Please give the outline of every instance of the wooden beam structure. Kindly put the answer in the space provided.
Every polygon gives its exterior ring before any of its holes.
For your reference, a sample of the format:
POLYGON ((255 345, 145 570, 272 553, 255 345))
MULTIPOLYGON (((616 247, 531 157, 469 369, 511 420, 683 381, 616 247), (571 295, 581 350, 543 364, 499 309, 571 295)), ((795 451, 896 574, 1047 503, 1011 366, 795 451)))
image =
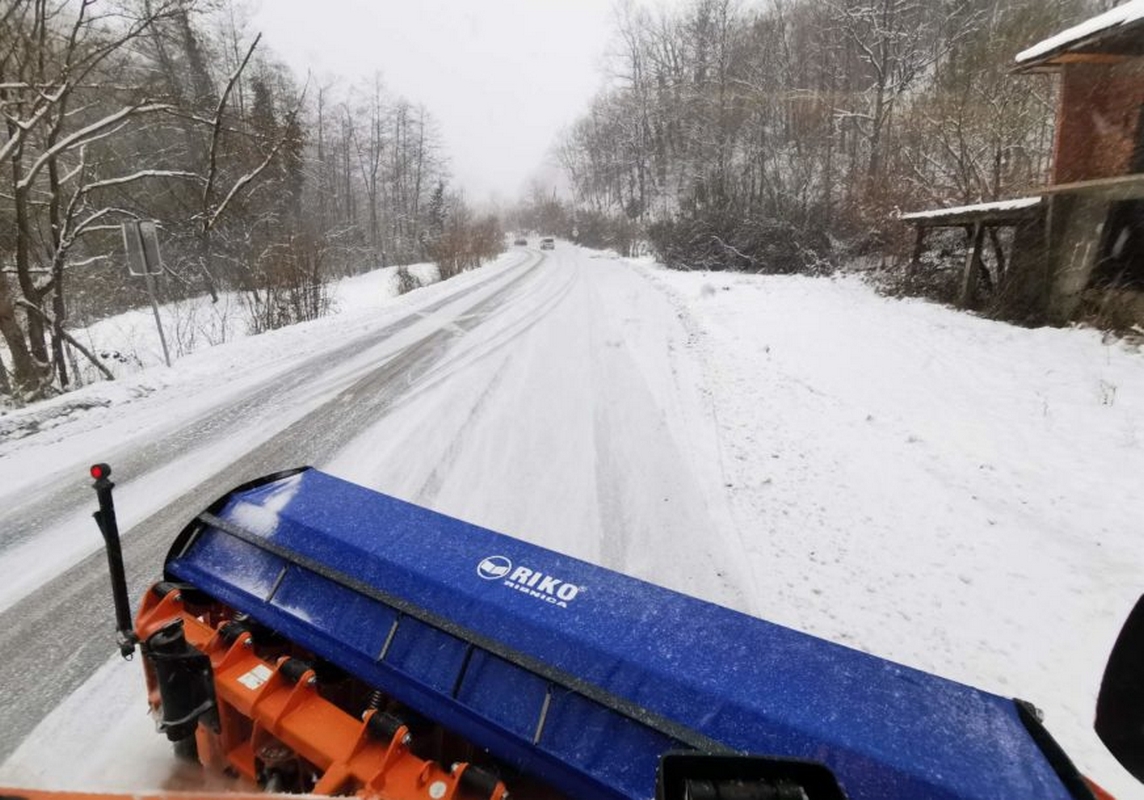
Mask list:
POLYGON ((976 285, 977 277, 981 265, 981 252, 984 240, 985 226, 984 222, 978 221, 972 227, 970 234, 970 247, 966 259, 961 282, 961 288, 958 299, 958 306, 965 309, 970 305, 976 285))
POLYGON ((1064 194, 1083 195, 1103 200, 1112 201, 1140 199, 1144 198, 1144 173, 1129 174, 1046 186, 1036 190, 1040 195, 1057 195, 1064 194))
POLYGON ((1039 196, 1000 201, 987 202, 972 205, 903 214, 898 218, 903 222, 912 224, 920 228, 971 227, 979 222, 989 225, 1000 226, 1015 226, 1031 220, 1036 220, 1043 214, 1044 204, 1039 196))

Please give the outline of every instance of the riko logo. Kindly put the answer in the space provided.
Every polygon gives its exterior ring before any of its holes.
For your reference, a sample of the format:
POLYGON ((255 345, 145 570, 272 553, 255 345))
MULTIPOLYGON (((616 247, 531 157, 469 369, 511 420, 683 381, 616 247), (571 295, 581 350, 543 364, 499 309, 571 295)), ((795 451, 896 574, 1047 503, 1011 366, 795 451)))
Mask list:
POLYGON ((477 572, 480 577, 487 580, 494 580, 505 577, 512 568, 512 561, 505 556, 495 555, 483 559, 478 565, 477 572))
POLYGON ((477 565, 477 574, 485 580, 502 580, 503 585, 511 589, 519 591, 544 602, 564 608, 578 595, 582 587, 567 582, 526 566, 518 566, 514 568, 511 560, 505 556, 496 555, 483 558, 477 565))

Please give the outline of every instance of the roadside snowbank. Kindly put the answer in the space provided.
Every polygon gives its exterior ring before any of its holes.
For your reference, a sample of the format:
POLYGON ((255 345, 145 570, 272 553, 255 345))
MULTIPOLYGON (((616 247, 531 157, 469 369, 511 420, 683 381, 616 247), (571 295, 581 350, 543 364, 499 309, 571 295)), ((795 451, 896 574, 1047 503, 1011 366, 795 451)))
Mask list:
MULTIPOLYGON (((251 337, 241 319, 240 301, 235 294, 222 294, 217 305, 205 297, 159 306, 172 356, 172 368, 164 367, 161 345, 151 309, 134 309, 71 332, 74 337, 102 357, 117 377, 115 381, 97 380, 80 389, 18 409, 0 409, 0 458, 9 452, 8 443, 68 424, 92 409, 120 406, 168 389, 203 379, 216 379, 225 373, 250 375, 295 361, 301 350, 316 350, 328 345, 325 333, 331 326, 343 326, 375 319, 378 312, 404 307, 398 301, 396 267, 388 267, 333 282, 330 287, 331 313, 321 319, 251 337), (176 326, 188 327, 188 316, 194 314, 200 318, 194 333, 186 333, 186 353, 177 358, 173 335, 176 326)), ((437 266, 431 262, 407 267, 425 288, 438 282, 437 266)))
MULTIPOLYGON (((55 425, 53 418, 65 416, 94 404, 106 406, 149 393, 164 383, 164 357, 152 310, 148 307, 133 309, 68 332, 99 357, 117 378, 116 382, 103 381, 90 363, 76 352, 76 362, 89 386, 83 390, 83 400, 74 392, 20 409, 0 409, 0 439, 18 438, 55 425)), ((206 295, 160 305, 159 309, 173 366, 183 357, 249 337, 241 297, 236 293, 222 293, 215 304, 206 295)), ((387 267, 332 282, 329 286, 331 317, 353 317, 391 305, 398 296, 397 267, 387 267)), ((424 287, 439 281, 437 266, 432 263, 411 264, 407 269, 424 287)), ((0 339, 0 352, 8 364, 7 351, 0 339)))

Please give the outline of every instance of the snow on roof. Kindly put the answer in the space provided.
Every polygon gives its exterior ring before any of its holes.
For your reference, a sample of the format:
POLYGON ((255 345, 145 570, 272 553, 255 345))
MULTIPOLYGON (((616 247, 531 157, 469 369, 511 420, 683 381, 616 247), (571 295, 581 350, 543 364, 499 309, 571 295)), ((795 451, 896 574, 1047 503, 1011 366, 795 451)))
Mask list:
POLYGON ((1019 53, 1015 59, 1018 64, 1034 60, 1060 49, 1073 45, 1082 40, 1120 26, 1130 24, 1144 17, 1144 0, 1129 0, 1123 4, 1063 31, 1019 53))
POLYGON ((1043 199, 1039 196, 1032 196, 956 207, 936 209, 905 214, 900 215, 899 220, 906 221, 928 219, 935 219, 969 213, 984 213, 998 211, 1014 211, 1032 207, 1038 205, 1043 199))

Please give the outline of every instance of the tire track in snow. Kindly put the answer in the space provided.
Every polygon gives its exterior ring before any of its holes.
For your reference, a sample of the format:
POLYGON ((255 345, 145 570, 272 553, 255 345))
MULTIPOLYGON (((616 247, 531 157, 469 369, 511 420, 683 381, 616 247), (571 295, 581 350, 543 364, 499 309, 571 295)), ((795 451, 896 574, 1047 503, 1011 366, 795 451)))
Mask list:
MULTIPOLYGON (((573 272, 567 277, 544 269, 541 263, 537 281, 521 287, 515 297, 498 309, 498 316, 508 317, 504 326, 470 344, 463 342, 433 368, 417 388, 402 399, 400 405, 405 405, 432 391, 446 380, 500 354, 548 316, 564 301, 579 275, 573 272), (544 278, 546 274, 560 278, 555 283, 544 278)), ((448 444, 434 461, 434 466, 422 482, 409 496, 413 501, 430 506, 441 490, 458 457, 464 452, 467 441, 489 408, 491 399, 501 386, 510 360, 508 355, 499 359, 492 368, 479 373, 481 387, 472 407, 458 420, 452 421, 453 434, 448 437, 448 444)))
MULTIPOLYGON (((553 289, 531 291, 514 300, 514 306, 528 302, 535 304, 531 307, 525 306, 526 311, 520 319, 512 321, 503 329, 467 348, 463 347, 455 349, 453 357, 444 360, 432 370, 418 389, 418 393, 429 391, 446 378, 465 368, 474 365, 518 340, 524 334, 547 317, 566 297, 577 280, 579 276, 574 273, 553 289), (533 294, 541 295, 534 301, 533 294)), ((408 399, 415 399, 417 395, 411 395, 408 399)))
POLYGON ((502 383, 509 357, 502 358, 483 389, 467 413, 457 426, 447 446, 424 482, 414 495, 415 502, 421 505, 430 506, 441 490, 450 470, 463 446, 467 433, 487 409, 490 399, 502 383))
MULTIPOLYGON (((725 563, 729 569, 734 567, 734 574, 726 577, 742 603, 734 606, 745 613, 758 614, 756 599, 763 596, 755 571, 745 566, 758 546, 748 540, 748 533, 758 534, 758 516, 743 516, 733 499, 739 488, 732 478, 733 467, 727 462, 734 450, 725 439, 726 428, 720 417, 718 399, 710 387, 717 384, 712 371, 715 361, 704 329, 677 291, 659 279, 651 269, 637 263, 629 262, 631 269, 659 293, 674 311, 687 337, 684 349, 670 348, 676 387, 681 396, 691 389, 703 415, 709 418, 711 424, 703 427, 711 436, 708 442, 689 442, 691 451, 710 449, 718 466, 721 490, 710 502, 720 504, 728 520, 728 536, 734 536, 734 542, 726 541, 735 551, 725 563), (686 366, 686 353, 697 353, 700 357, 691 359, 693 386, 684 382, 679 373, 686 366)), ((685 438, 699 427, 681 431, 685 438)))
MULTIPOLYGON (((646 357, 638 361, 641 343, 628 341, 629 336, 639 337, 638 327, 630 334, 623 324, 642 321, 628 312, 617 329, 607 311, 593 316, 590 327, 593 341, 595 383, 608 386, 611 395, 625 397, 625 404, 597 403, 594 409, 594 435, 597 458, 596 478, 601 527, 600 554, 606 566, 667 585, 673 589, 745 610, 752 606, 748 580, 726 560, 726 543, 711 504, 720 500, 709 496, 702 479, 708 454, 686 444, 689 437, 699 430, 710 431, 710 422, 685 405, 674 405, 664 391, 685 392, 676 375, 671 375, 670 387, 653 382, 664 361, 674 368, 666 341, 661 345, 669 355, 649 365, 646 357)), ((665 322, 663 313, 638 301, 646 277, 638 270, 630 270, 628 301, 637 311, 650 310, 668 336, 680 317, 674 314, 665 322)), ((592 286, 590 308, 608 308, 599 288, 592 286)))

